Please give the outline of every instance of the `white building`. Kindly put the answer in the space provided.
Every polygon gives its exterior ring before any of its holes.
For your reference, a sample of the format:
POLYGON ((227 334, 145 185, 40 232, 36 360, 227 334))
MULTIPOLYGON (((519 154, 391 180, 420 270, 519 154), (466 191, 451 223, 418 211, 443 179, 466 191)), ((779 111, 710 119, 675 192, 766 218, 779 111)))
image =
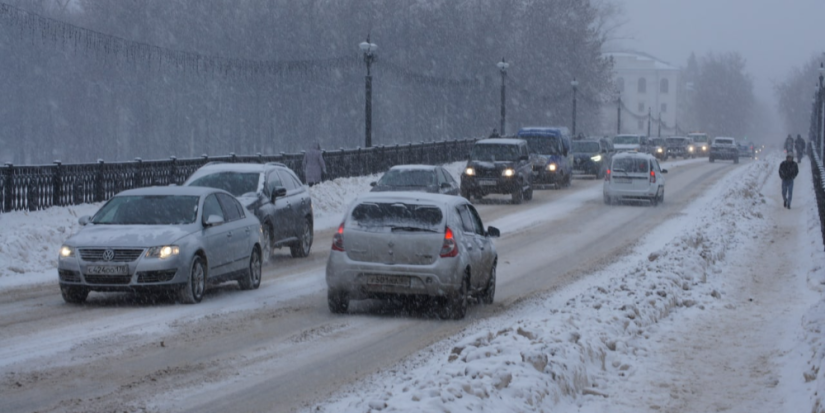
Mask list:
POLYGON ((648 135, 648 123, 651 136, 668 136, 676 134, 675 130, 679 117, 678 98, 680 69, 644 53, 632 52, 608 52, 603 55, 613 60, 613 78, 617 94, 602 108, 603 132, 608 135, 616 134, 619 124, 621 133, 648 135), (618 96, 622 99, 621 118, 619 123, 618 96), (658 120, 661 119, 661 130, 658 120))

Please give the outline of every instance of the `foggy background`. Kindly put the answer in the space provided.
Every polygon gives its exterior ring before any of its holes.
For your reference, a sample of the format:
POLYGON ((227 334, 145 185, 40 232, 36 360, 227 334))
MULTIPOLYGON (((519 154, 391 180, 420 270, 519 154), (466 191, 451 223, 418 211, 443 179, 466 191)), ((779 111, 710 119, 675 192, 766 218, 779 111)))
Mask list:
MULTIPOLYGON (((784 42, 753 39, 741 44, 728 39, 752 37, 744 28, 761 26, 773 8, 757 14, 754 3, 784 5, 779 1, 507 0, 450 1, 446 0, 179 0, 108 1, 104 0, 0 0, 0 93, 7 98, 0 102, 0 161, 27 164, 92 162, 211 155, 297 152, 318 141, 326 149, 364 146, 365 66, 358 44, 369 36, 379 47, 373 67, 373 145, 488 136, 499 125, 501 74, 495 64, 503 58, 511 63, 507 73, 507 134, 525 126, 572 126, 572 78, 578 81, 576 130, 591 135, 602 135, 598 112, 613 94, 609 63, 600 54, 620 48, 647 52, 683 69, 683 81, 695 82, 695 90, 681 105, 680 127, 717 134, 758 137, 799 130, 808 124, 815 76, 814 37, 777 21, 775 31, 782 31, 784 42), (753 64, 764 61, 776 63, 770 70, 753 64), (776 106, 782 96, 788 103, 776 106)), ((787 6, 790 18, 802 13, 799 8, 787 6)))

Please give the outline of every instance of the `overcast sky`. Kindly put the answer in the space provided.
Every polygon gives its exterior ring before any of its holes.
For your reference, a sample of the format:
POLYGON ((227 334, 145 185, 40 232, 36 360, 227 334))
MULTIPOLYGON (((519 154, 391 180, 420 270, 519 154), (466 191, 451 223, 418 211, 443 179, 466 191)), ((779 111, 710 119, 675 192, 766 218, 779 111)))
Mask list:
MULTIPOLYGON (((774 100, 773 84, 783 80, 793 67, 800 67, 816 54, 821 56, 825 49, 825 0, 613 0, 624 7, 624 25, 617 33, 626 40, 621 41, 628 48, 648 53, 677 66, 683 67, 690 53, 695 52, 698 58, 709 52, 738 51, 747 61, 748 69, 754 78, 757 97, 761 100, 774 100)), ((812 92, 816 79, 811 79, 812 92)))

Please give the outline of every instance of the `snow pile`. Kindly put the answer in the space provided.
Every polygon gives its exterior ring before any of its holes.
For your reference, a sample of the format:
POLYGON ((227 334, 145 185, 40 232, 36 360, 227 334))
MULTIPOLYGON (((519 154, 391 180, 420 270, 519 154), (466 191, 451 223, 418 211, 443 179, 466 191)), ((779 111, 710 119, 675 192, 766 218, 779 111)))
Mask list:
POLYGON ((31 212, 27 211, 15 211, 0 214, 0 277, 0 281, 12 277, 19 277, 23 274, 46 271, 55 269, 57 265, 58 251, 63 242, 80 228, 78 218, 85 215, 93 215, 102 204, 84 204, 70 207, 52 207, 42 211, 31 212))
MULTIPOLYGON (((763 218, 767 202, 760 190, 767 177, 775 171, 776 161, 759 160, 731 173, 711 191, 687 209, 688 218, 673 220, 683 228, 668 234, 682 233, 664 244, 642 240, 631 256, 552 296, 530 300, 501 316, 479 322, 465 330, 466 335, 439 343, 409 359, 396 370, 378 373, 367 382, 339 394, 326 404, 315 406, 313 411, 330 412, 416 411, 484 411, 507 412, 543 411, 562 404, 575 404, 578 397, 610 398, 610 382, 636 372, 636 361, 650 350, 646 339, 656 323, 676 311, 694 312, 724 307, 726 255, 754 234, 767 232, 771 225, 763 218)), ((663 234, 650 234, 655 239, 663 234)))
MULTIPOLYGON (((815 381, 814 405, 811 411, 815 413, 821 413, 825 412, 825 358, 825 336, 823 336, 823 327, 825 327, 825 301, 820 301, 817 305, 811 308, 805 315, 802 322, 805 333, 804 342, 814 351, 808 363, 808 370, 803 375, 805 382, 815 381)), ((807 274, 808 285, 814 290, 821 293, 825 291, 825 273, 822 269, 825 264, 822 239, 821 238, 820 219, 817 208, 808 208, 807 225, 806 229, 812 241, 811 250, 816 252, 810 255, 811 268, 807 274)))

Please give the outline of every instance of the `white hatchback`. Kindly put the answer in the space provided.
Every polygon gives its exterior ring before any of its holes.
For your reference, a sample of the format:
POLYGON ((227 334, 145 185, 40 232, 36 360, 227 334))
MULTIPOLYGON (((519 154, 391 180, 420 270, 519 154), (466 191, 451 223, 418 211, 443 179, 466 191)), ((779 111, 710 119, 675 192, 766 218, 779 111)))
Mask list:
POLYGON ((605 205, 624 200, 638 200, 649 201, 652 206, 656 206, 660 202, 664 202, 665 175, 667 170, 661 168, 657 159, 650 154, 629 152, 616 154, 612 159, 605 176, 603 191, 605 205))

